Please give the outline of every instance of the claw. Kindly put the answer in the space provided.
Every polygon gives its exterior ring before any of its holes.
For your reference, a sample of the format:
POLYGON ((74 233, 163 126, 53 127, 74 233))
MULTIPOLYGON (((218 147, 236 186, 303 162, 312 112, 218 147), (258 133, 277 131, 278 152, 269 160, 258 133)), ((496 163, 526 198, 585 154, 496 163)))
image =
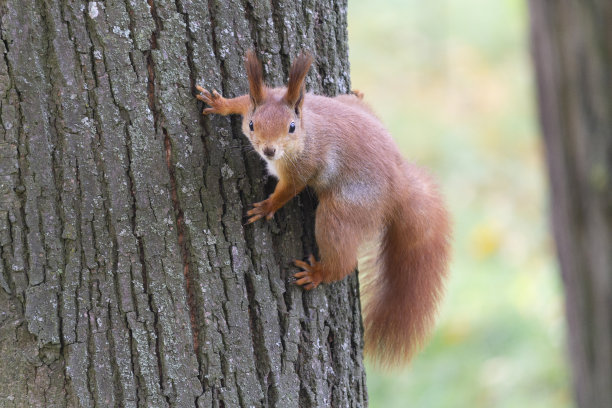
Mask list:
MULTIPOLYGON (((196 96, 197 99, 209 105, 212 105, 212 98, 209 92, 206 90, 200 87, 198 87, 198 89, 201 93, 197 95, 196 96)), ((209 110, 215 110, 212 108, 206 108, 209 110)))
MULTIPOLYGON (((294 265, 307 271, 310 269, 310 265, 307 263, 303 261, 299 260, 294 260, 294 265)), ((298 274, 302 274, 307 273, 305 272, 298 272, 298 274)), ((293 276, 296 276, 297 274, 296 275, 293 276)))
POLYGON ((246 215, 251 216, 247 222, 249 224, 254 222, 264 217, 268 220, 274 216, 275 210, 271 209, 273 207, 268 200, 265 200, 260 202, 254 203, 252 204, 253 208, 247 211, 246 215))
POLYGON ((294 260, 294 265, 304 270, 299 272, 298 272, 293 275, 296 280, 295 283, 301 286, 306 290, 311 290, 317 287, 322 281, 322 276, 323 274, 320 268, 320 263, 317 262, 313 254, 311 254, 308 259, 308 263, 301 260, 294 260))
POLYGON ((299 285, 303 285, 307 283, 312 283, 312 280, 310 276, 306 276, 302 278, 297 280, 296 281, 295 283, 299 285))
POLYGON ((262 218, 263 216, 264 215, 258 214, 251 217, 247 220, 247 224, 249 224, 253 223, 258 220, 262 218))
POLYGON ((212 93, 200 86, 196 84, 196 90, 200 93, 195 96, 199 100, 210 106, 202 111, 203 115, 214 114, 225 114, 225 101, 223 97, 215 90, 212 91, 212 93))
POLYGON ((195 96, 199 99, 201 99, 204 97, 210 97, 210 95, 209 91, 198 85, 196 85, 196 90, 201 93, 195 96))

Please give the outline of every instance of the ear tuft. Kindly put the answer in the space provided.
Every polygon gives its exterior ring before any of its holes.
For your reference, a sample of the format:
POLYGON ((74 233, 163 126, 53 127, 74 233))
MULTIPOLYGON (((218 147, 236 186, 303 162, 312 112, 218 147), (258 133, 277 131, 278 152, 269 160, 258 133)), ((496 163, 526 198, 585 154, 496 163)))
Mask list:
POLYGON ((266 88, 263 79, 263 73, 261 64, 256 55, 254 49, 249 49, 246 54, 245 63, 249 85, 249 92, 252 102, 256 106, 262 103, 266 95, 266 88))
POLYGON ((307 52, 302 52, 292 63, 290 70, 286 93, 284 99, 288 105, 295 109, 296 113, 299 111, 303 102, 305 89, 304 80, 313 61, 313 56, 307 52))

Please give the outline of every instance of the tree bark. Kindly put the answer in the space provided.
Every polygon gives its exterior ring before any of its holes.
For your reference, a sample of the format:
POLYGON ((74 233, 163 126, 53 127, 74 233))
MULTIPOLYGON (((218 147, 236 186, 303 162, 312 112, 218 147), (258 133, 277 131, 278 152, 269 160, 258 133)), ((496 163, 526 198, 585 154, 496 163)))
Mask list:
POLYGON ((566 311, 569 330, 569 347, 573 371, 573 385, 577 402, 580 407, 596 408, 612 406, 612 119, 612 4, 609 0, 573 1, 554 1, 530 0, 530 8, 532 21, 531 32, 538 87, 540 118, 547 149, 546 153, 551 181, 551 196, 552 221, 566 294, 566 311))
POLYGON ((266 79, 277 86, 285 82, 291 59, 302 49, 312 50, 317 59, 307 81, 311 90, 329 94, 349 92, 345 0, 232 0, 112 0, 93 2, 46 0, 9 0, 0 2, 0 328, 0 400, 3 406, 30 407, 130 407, 365 406, 367 401, 362 353, 362 332, 357 276, 307 293, 292 283, 292 260, 314 252, 314 199, 308 191, 292 201, 270 221, 244 226, 247 205, 262 200, 274 189, 259 158, 248 147, 237 117, 201 117, 202 105, 192 96, 196 82, 234 97, 248 91, 242 56, 253 45, 261 52, 266 79))

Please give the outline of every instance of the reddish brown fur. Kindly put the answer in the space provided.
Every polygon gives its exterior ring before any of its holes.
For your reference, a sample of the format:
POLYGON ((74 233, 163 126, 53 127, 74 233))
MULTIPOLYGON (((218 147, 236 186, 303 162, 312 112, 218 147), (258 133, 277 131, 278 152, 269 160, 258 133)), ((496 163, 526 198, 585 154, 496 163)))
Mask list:
POLYGON ((261 64, 253 50, 249 50, 246 54, 245 64, 249 83, 249 92, 253 102, 256 106, 260 104, 265 100, 266 88, 263 79, 263 73, 261 64))
POLYGON ((375 357, 376 361, 385 366, 398 365, 408 360, 425 339, 433 325, 438 303, 442 296, 449 250, 448 238, 450 234, 448 218, 437 190, 425 173, 415 166, 406 164, 404 168, 403 188, 397 191, 396 207, 385 227, 379 249, 376 267, 381 273, 366 275, 365 292, 367 298, 365 310, 366 353, 375 357))
MULTIPOLYGON (((292 66, 288 88, 268 89, 260 105, 248 108, 244 106, 245 96, 233 99, 213 98, 203 89, 199 98, 212 106, 206 113, 240 113, 243 117, 243 131, 279 179, 276 189, 268 199, 256 204, 248 213, 250 223, 264 217, 268 218, 307 185, 316 190, 319 200, 316 216, 315 233, 321 260, 295 261, 305 271, 296 273, 297 283, 310 290, 321 283, 340 280, 353 271, 357 264, 357 249, 369 237, 380 235, 381 241, 375 267, 366 277, 365 304, 366 352, 383 365, 396 365, 407 361, 431 330, 438 302, 442 294, 449 250, 448 242, 450 231, 447 214, 435 186, 424 171, 402 159, 388 132, 362 99, 363 94, 343 95, 333 98, 309 94, 302 97, 303 108, 295 112, 294 104, 298 102, 311 57, 299 56, 292 66), (265 158, 262 152, 265 147, 274 148, 277 153, 273 159, 265 158), (291 122, 295 123, 295 133, 287 132, 291 122), (252 120, 254 131, 248 128, 252 120)), ((253 66, 247 57, 247 67, 253 66)))
POLYGON ((303 95, 305 91, 304 86, 304 80, 309 70, 313 60, 312 55, 306 52, 302 52, 293 62, 290 70, 286 93, 284 99, 288 105, 298 109, 301 108, 303 101, 303 95))

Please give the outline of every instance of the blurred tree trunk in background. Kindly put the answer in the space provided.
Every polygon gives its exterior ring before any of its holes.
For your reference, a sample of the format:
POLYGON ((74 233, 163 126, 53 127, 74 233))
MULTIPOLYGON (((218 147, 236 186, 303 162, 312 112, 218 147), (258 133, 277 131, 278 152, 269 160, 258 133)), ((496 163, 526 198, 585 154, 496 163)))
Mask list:
POLYGON ((254 43, 261 52, 268 81, 283 84, 292 57, 303 47, 314 51, 317 60, 307 80, 311 89, 330 94, 349 91, 345 0, 202 1, 173 0, 73 2, 54 0, 8 0, 0 3, 0 289, 0 399, 2 406, 33 407, 121 407, 362 406, 367 402, 362 356, 362 330, 356 277, 306 293, 291 283, 291 261, 313 251, 313 204, 308 194, 296 198, 271 221, 243 227, 247 205, 265 198, 275 183, 265 181, 261 159, 247 151, 238 118, 204 117, 192 93, 195 83, 222 90, 227 97, 247 92, 242 57, 254 43))
POLYGON ((553 226, 566 294, 566 311, 569 329, 569 347, 573 370, 574 392, 579 406, 585 408, 612 407, 612 4, 611 0, 571 1, 554 1, 530 0, 531 32, 538 87, 540 118, 546 146, 552 193, 551 201, 553 226))

